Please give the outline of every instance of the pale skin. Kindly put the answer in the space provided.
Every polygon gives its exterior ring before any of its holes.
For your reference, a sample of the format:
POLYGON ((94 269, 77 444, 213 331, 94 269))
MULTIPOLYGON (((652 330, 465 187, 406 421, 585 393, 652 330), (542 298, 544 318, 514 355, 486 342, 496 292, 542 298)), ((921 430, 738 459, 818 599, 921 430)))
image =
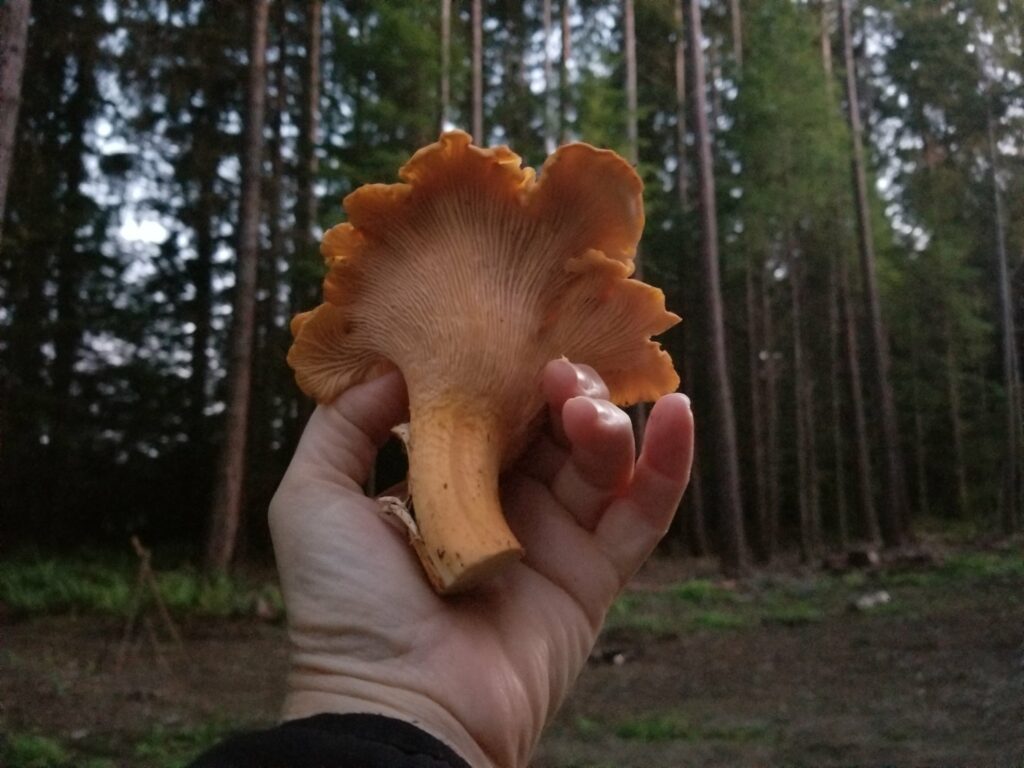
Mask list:
POLYGON ((361 491, 378 450, 392 427, 406 419, 407 399, 401 376, 393 373, 351 389, 313 414, 270 509, 270 522, 289 622, 292 664, 283 717, 293 719, 324 712, 374 712, 408 721, 441 739, 475 767, 516 768, 527 765, 543 729, 563 701, 583 667, 612 601, 665 534, 687 483, 692 459, 693 422, 688 399, 679 393, 663 396, 652 408, 638 459, 628 415, 607 401, 608 391, 593 369, 560 360, 546 366, 541 384, 550 412, 550 428, 503 479, 501 503, 511 527, 526 549, 526 557, 469 595, 441 598, 434 593, 402 531, 379 514, 377 502, 361 491))

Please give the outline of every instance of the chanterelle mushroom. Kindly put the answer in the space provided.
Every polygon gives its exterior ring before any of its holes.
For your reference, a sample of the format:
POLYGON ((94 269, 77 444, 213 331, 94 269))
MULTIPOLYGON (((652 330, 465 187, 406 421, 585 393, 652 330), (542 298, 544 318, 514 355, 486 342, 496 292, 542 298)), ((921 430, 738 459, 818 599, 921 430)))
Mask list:
POLYGON ((415 153, 398 173, 404 184, 367 184, 344 198, 348 221, 327 231, 321 249, 329 270, 324 282, 324 304, 293 319, 294 342, 288 357, 300 387, 320 402, 329 402, 349 387, 397 366, 406 380, 409 396, 409 489, 414 505, 416 550, 434 587, 442 593, 465 590, 523 553, 502 515, 498 490, 499 471, 520 453, 543 407, 538 378, 547 361, 561 356, 594 367, 608 384, 613 401, 623 405, 654 399, 677 388, 679 381, 668 355, 651 338, 680 320, 665 309, 662 291, 629 278, 644 221, 641 180, 627 162, 613 152, 578 143, 561 147, 544 163, 538 179, 509 148, 479 149, 465 132, 453 131, 415 153))

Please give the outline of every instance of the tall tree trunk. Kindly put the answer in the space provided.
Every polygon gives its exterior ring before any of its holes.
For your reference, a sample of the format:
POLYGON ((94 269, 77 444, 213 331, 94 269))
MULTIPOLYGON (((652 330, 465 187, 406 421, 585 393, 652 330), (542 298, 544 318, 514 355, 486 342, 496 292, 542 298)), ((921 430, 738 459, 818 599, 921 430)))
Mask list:
MULTIPOLYGON (((196 446, 203 446, 207 440, 206 418, 207 392, 209 374, 208 353, 211 331, 212 291, 212 269, 215 246, 212 230, 214 191, 214 182, 217 166, 210 134, 215 128, 209 105, 205 103, 196 119, 197 165, 198 197, 190 218, 196 245, 196 258, 188 262, 188 271, 195 290, 189 313, 194 328, 191 340, 191 370, 189 382, 189 425, 190 441, 196 446)), ((196 454, 206 460, 205 452, 197 449, 196 454)))
MULTIPOLYGON (((634 0, 623 0, 624 38, 624 51, 626 78, 625 84, 627 107, 626 116, 627 150, 627 159, 636 169, 639 164, 638 107, 637 69, 634 0)), ((630 411, 638 441, 641 441, 646 423, 647 410, 645 403, 637 403, 630 411)), ((642 280, 644 276, 644 266, 641 247, 638 246, 635 256, 635 278, 642 280)))
POLYGON ((839 552, 845 552, 849 545, 849 527, 846 488, 845 455, 845 430, 843 425, 841 379, 842 360, 841 343, 840 305, 841 301, 839 287, 837 257, 833 256, 829 264, 829 325, 831 430, 833 442, 834 497, 836 528, 836 542, 839 552))
POLYGON ((224 441, 218 467, 206 556, 208 570, 223 571, 230 565, 236 546, 243 501, 245 461, 251 387, 255 300, 259 246, 262 154, 266 88, 266 47, 269 0, 251 0, 249 71, 242 166, 239 236, 228 371, 228 389, 224 441))
POLYGON ((484 135, 483 118, 483 65, 482 61, 483 31, 483 19, 482 0, 472 0, 471 9, 472 49, 471 75, 472 79, 472 134, 476 143, 481 146, 485 146, 487 142, 484 135))
MULTIPOLYGON (((250 423, 251 427, 247 462, 255 482, 249 484, 256 499, 267 499, 272 491, 266 484, 275 476, 273 457, 277 416, 277 387, 282 378, 280 374, 282 329, 279 323, 279 260, 287 257, 284 218, 284 183, 288 176, 285 168, 284 145, 284 115, 288 107, 287 7, 280 2, 273 6, 277 56, 273 69, 273 98, 269 106, 270 137, 268 143, 270 173, 263 186, 270 247, 262 254, 257 275, 256 323, 250 423)), ((243 535, 240 539, 243 557, 249 536, 243 535)), ((242 526, 247 534, 251 526, 242 526)))
POLYGON ((638 134, 638 109, 636 47, 634 6, 633 0, 623 0, 624 38, 624 53, 626 80, 625 86, 627 107, 626 111, 627 159, 635 168, 639 161, 638 134))
POLYGON ((440 93, 440 130, 443 131, 447 128, 449 116, 451 84, 450 72, 451 68, 451 0, 441 0, 441 70, 440 93))
POLYGON ((676 184, 681 210, 684 215, 688 212, 690 207, 687 171, 686 135, 687 131, 686 110, 687 106, 686 93, 686 64, 685 27, 683 13, 683 0, 675 0, 674 6, 675 38, 674 52, 675 57, 676 131, 676 155, 677 163, 676 184))
POLYGON ((710 75, 710 82, 706 83, 710 96, 710 132, 712 136, 718 132, 723 111, 722 96, 719 84, 722 78, 721 55, 719 41, 716 36, 712 36, 708 52, 708 59, 710 75))
MULTIPOLYGON (((685 28, 683 17, 683 0, 675 0, 674 8, 675 28, 676 141, 676 189, 682 219, 689 214, 691 206, 687 181, 686 125, 685 28)), ((695 460, 684 506, 684 528, 689 550, 694 556, 703 556, 709 553, 702 475, 699 461, 695 460)), ((693 374, 697 353, 693 330, 684 329, 682 376, 683 384, 687 391, 693 391, 696 385, 693 374)), ((679 286, 686 285, 689 268, 687 255, 681 250, 679 256, 679 286)))
POLYGON ((801 561, 805 563, 810 561, 814 553, 811 492, 812 479, 810 470, 811 450, 809 445, 808 428, 814 429, 806 412, 805 390, 807 373, 805 368, 800 281, 800 267, 791 249, 789 270, 790 286, 793 359, 793 376, 796 447, 798 475, 797 479, 799 531, 799 545, 801 561))
POLYGON ((561 0, 561 46, 559 84, 559 141, 566 144, 570 139, 570 123, 568 114, 570 102, 569 63, 571 55, 571 22, 572 4, 571 0, 561 0))
POLYGON ((860 112, 849 5, 849 0, 839 0, 846 74, 846 94, 852 141, 852 166, 864 292, 867 305, 874 376, 879 395, 880 417, 884 447, 886 474, 886 500, 880 520, 883 537, 887 546, 901 545, 908 537, 910 529, 900 443, 899 427, 891 382, 889 345, 881 310, 868 190, 863 130, 860 112))
POLYGON ((702 42, 701 12, 699 0, 687 0, 690 50, 692 55, 694 127, 697 140, 700 187, 702 286, 707 305, 709 341, 710 413, 707 421, 709 432, 715 436, 716 448, 714 462, 716 468, 723 569, 730 573, 738 573, 746 569, 746 558, 735 421, 729 373, 719 268, 717 216, 711 145, 705 99, 705 78, 702 42))
POLYGON ((747 259, 745 270, 745 288, 746 322, 748 345, 748 367, 749 371, 751 440, 755 492, 752 512, 747 518, 753 522, 752 541, 757 560, 764 564, 770 561, 771 549, 767 541, 769 533, 768 516, 768 486, 766 470, 765 413, 762 394, 761 357, 763 346, 761 338, 761 304, 758 300, 754 274, 755 268, 753 257, 747 259))
POLYGON ((918 346, 916 332, 911 340, 911 393, 913 405, 915 477, 917 486, 917 508, 920 515, 926 518, 930 516, 930 503, 928 491, 927 472, 927 462, 922 408, 920 400, 918 346))
POLYGON ((850 396, 854 419, 858 488, 859 492, 860 534, 871 544, 877 544, 881 537, 879 520, 874 497, 873 469, 870 458, 870 446, 864 400, 856 317, 850 290, 846 255, 840 253, 837 258, 837 277, 839 285, 840 309, 844 329, 843 336, 847 371, 849 378, 850 396))
POLYGON ((776 363, 776 343, 774 327, 771 294, 769 282, 766 276, 761 282, 761 290, 763 345, 766 355, 764 368, 765 386, 765 401, 764 405, 767 459, 766 464, 767 508, 765 537, 763 542, 764 556, 768 562, 772 559, 779 540, 779 526, 781 506, 781 464, 780 459, 781 451, 779 423, 778 373, 776 363))
MULTIPOLYGON (((290 313, 294 314, 317 303, 320 287, 321 261, 318 254, 318 245, 315 229, 318 217, 315 189, 315 179, 319 171, 319 164, 316 152, 319 132, 321 81, 322 0, 310 0, 306 6, 305 67, 302 72, 302 95, 296 176, 296 197, 294 227, 291 250, 292 261, 289 267, 290 313)), ((289 440, 290 444, 297 444, 300 433, 314 406, 298 389, 294 387, 289 440)))
POLYGON ((996 253, 1000 300, 1000 321, 1003 339, 1003 367, 1006 408, 1006 444, 1004 464, 1004 486, 1001 504, 1001 519, 1003 531, 1008 535, 1016 532, 1019 503, 1018 473, 1020 469, 1019 420, 1018 406, 1019 402, 1017 366, 1015 357, 1016 335, 1010 282, 1003 202, 999 179, 998 153, 992 112, 990 107, 987 113, 988 148, 992 186, 996 253))
POLYGON ((13 158, 17 124, 20 109, 23 73, 26 53, 29 20, 31 15, 30 0, 8 0, 0 9, 0 242, 1 246, 9 180, 13 158))
POLYGON ((310 280, 308 264, 313 263, 319 265, 318 244, 314 229, 317 219, 317 208, 314 184, 319 168, 316 150, 319 132, 320 102, 322 15, 322 0, 309 0, 306 9, 305 67, 302 73, 302 96, 296 179, 297 186, 294 229, 292 246, 293 256, 291 291, 292 295, 291 311, 296 312, 316 302, 319 289, 319 280, 310 280))
POLYGON ((742 17, 740 4, 740 0, 729 0, 733 55, 736 64, 737 72, 741 75, 743 67, 743 34, 742 17))
MULTIPOLYGON (((61 183, 64 188, 58 202, 58 217, 61 222, 56 261, 56 319, 53 338, 53 360, 50 368, 52 413, 53 420, 49 430, 50 467, 45 471, 52 477, 73 476, 78 454, 73 448, 74 437, 80 428, 76 423, 75 371, 84 330, 81 292, 86 270, 85 262, 93 246, 81 233, 86 230, 92 213, 88 199, 81 189, 87 178, 86 166, 87 138, 97 102, 96 66, 97 42, 94 35, 84 34, 74 45, 67 69, 74 81, 73 91, 68 95, 65 108, 67 137, 60 150, 61 183)), ((51 512, 57 520, 63 509, 75 503, 66 484, 52 485, 50 496, 51 512)), ((83 29, 96 30, 99 11, 93 4, 84 5, 78 19, 83 29)))
POLYGON ((953 450, 954 470, 957 488, 958 517, 967 515, 969 504, 965 454, 963 442, 963 426, 961 412, 960 373, 951 323, 947 313, 945 323, 947 390, 953 450))
POLYGON ((557 144, 555 119, 555 98, 556 92, 554 87, 553 66, 550 47, 552 37, 553 21, 552 0, 543 0, 543 51, 544 73, 544 132, 545 150, 548 155, 555 150, 557 144))
MULTIPOLYGON (((852 309, 845 252, 841 249, 836 252, 829 265, 830 294, 830 340, 832 355, 831 393, 835 468, 837 532, 840 551, 848 550, 851 531, 846 494, 844 445, 846 437, 842 416, 842 396, 841 387, 843 356, 845 350, 855 428, 854 443, 860 499, 859 511, 861 532, 874 544, 879 540, 877 514, 874 502, 869 442, 863 403, 863 390, 855 320, 852 309)), ((831 0, 821 0, 819 34, 819 40, 826 90, 831 105, 834 98, 834 74, 831 33, 831 0)), ((845 217, 842 202, 837 194, 834 202, 836 227, 843 227, 845 217)))

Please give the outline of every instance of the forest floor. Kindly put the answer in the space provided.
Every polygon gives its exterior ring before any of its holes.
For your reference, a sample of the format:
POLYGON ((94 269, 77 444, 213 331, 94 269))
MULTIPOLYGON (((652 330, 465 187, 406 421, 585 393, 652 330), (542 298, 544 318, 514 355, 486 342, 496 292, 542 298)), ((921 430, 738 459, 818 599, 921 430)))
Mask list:
MULTIPOLYGON (((700 574, 700 566, 661 558, 646 569, 616 605, 579 686, 541 742, 534 768, 734 766, 1024 766, 1024 553, 1018 546, 942 551, 933 560, 844 573, 785 572, 759 575, 735 584, 700 574), (853 607, 858 598, 874 606, 853 607)), ((228 732, 272 724, 283 694, 286 663, 285 631, 281 623, 246 617, 227 619, 179 615, 185 646, 180 654, 163 642, 163 664, 146 638, 131 648, 119 673, 115 665, 125 618, 91 611, 53 615, 8 612, 0 615, 0 760, 6 768, 177 766, 228 732)))

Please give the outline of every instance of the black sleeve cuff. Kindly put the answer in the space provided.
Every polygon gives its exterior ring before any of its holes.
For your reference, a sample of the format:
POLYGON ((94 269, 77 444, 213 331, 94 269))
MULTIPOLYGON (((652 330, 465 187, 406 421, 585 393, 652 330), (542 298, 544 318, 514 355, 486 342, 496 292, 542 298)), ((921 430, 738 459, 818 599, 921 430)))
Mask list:
POLYGON ((321 714, 312 717, 286 722, 268 730, 234 736, 218 744, 191 763, 187 768, 472 768, 445 744, 410 723, 380 715, 366 714, 321 714))

